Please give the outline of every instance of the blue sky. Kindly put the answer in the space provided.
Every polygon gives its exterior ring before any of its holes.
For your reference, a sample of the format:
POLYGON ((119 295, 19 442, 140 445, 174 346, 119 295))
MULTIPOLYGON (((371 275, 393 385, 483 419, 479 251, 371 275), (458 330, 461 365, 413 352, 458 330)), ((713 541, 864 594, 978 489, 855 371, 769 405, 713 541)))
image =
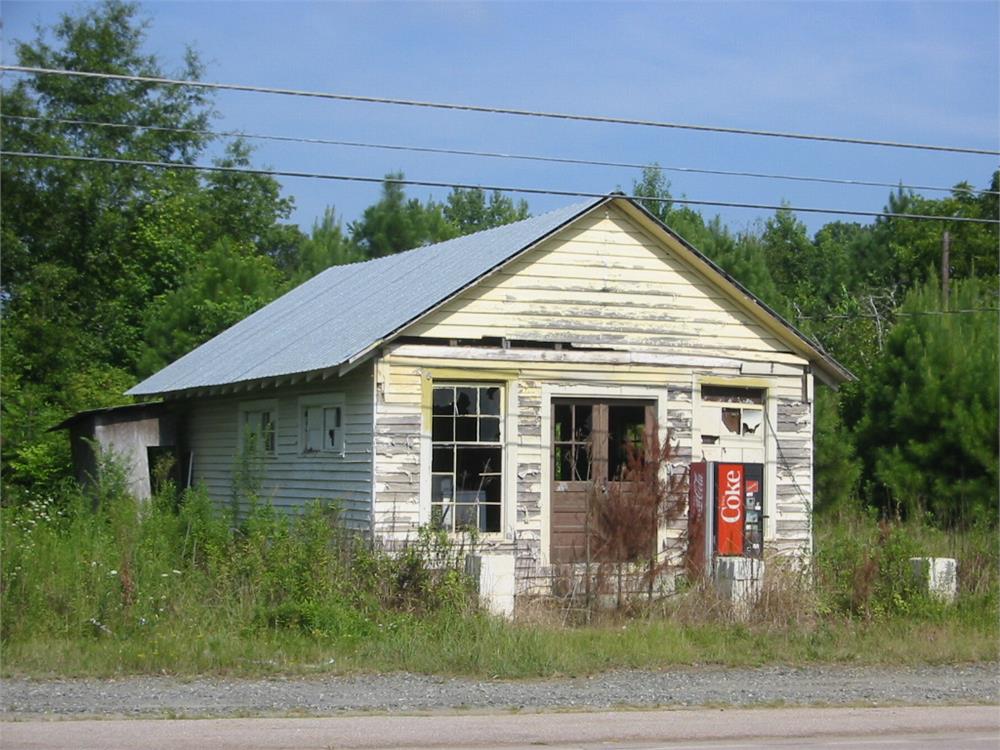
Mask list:
MULTIPOLYGON (((141 5, 150 22, 148 45, 169 72, 178 70, 185 44, 193 45, 207 65, 205 80, 380 96, 431 100, 998 149, 1000 138, 1000 2, 681 3, 538 2, 528 3, 151 2, 141 5)), ((220 91, 214 128, 297 136, 524 153, 717 169, 757 171, 948 186, 965 179, 984 187, 998 158, 464 113, 220 91)), ((376 176, 401 169, 409 178, 603 192, 632 185, 634 170, 259 142, 254 161, 274 168, 376 176)), ((885 205, 887 189, 667 173, 675 195, 698 199, 878 210, 885 205)), ((285 193, 296 198, 295 220, 307 229, 329 204, 349 222, 378 197, 378 185, 284 179, 285 193)), ((46 25, 82 4, 54 2, 3 2, 3 61, 12 62, 12 39, 33 39, 35 23, 46 25)), ((739 230, 769 213, 742 209, 706 209, 739 230)), ((528 197, 535 214, 574 201, 569 197, 528 197)), ((442 198, 448 191, 410 187, 410 195, 442 198)), ((802 215, 812 229, 836 217, 802 215)))

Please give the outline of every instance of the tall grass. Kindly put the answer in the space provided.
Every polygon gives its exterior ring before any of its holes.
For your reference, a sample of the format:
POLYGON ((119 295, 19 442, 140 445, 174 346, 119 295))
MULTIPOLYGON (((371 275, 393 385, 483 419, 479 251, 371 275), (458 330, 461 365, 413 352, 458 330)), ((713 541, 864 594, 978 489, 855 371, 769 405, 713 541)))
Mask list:
POLYGON ((818 520, 815 565, 804 573, 771 576, 759 604, 743 622, 736 621, 711 589, 696 587, 668 599, 598 616, 588 627, 568 625, 557 604, 543 603, 510 624, 481 612, 461 566, 462 552, 441 535, 426 533, 400 554, 390 555, 341 530, 335 508, 314 505, 297 517, 287 517, 260 503, 238 524, 216 511, 201 491, 186 492, 179 501, 169 491, 140 506, 127 494, 122 476, 111 470, 91 492, 68 486, 60 495, 0 509, 0 640, 4 674, 52 675, 304 673, 361 670, 392 670, 511 677, 588 673, 611 668, 661 668, 675 665, 833 662, 889 664, 997 659, 997 546, 989 528, 951 535, 914 524, 887 526, 864 516, 818 520), (924 597, 909 582, 906 558, 916 553, 958 556, 963 593, 954 607, 924 597))
POLYGON ((241 668, 262 660, 261 653, 273 650, 281 661, 285 641, 298 652, 310 640, 322 650, 348 651, 381 633, 402 632, 414 621, 439 616, 449 620, 475 616, 477 608, 472 589, 461 570, 461 556, 445 536, 426 533, 399 555, 386 554, 340 528, 336 508, 315 504, 297 517, 285 516, 266 504, 256 504, 238 526, 214 509, 203 491, 187 491, 178 503, 170 490, 140 505, 126 491, 122 473, 111 466, 103 474, 102 482, 87 494, 69 485, 59 497, 38 497, 20 506, 1 508, 2 558, 0 637, 5 651, 5 670, 20 661, 15 655, 34 653, 33 658, 85 672, 115 653, 122 670, 241 668), (239 655, 249 641, 260 644, 259 653, 247 661, 239 655), (45 655, 64 649, 59 661, 45 655))
POLYGON ((971 611, 990 613, 990 619, 995 621, 1000 599, 1000 550, 996 528, 983 524, 964 529, 941 530, 919 520, 891 521, 859 513, 838 513, 816 519, 815 591, 820 595, 823 611, 871 620, 896 616, 909 617, 959 615, 971 611), (945 607, 920 591, 908 565, 910 557, 949 557, 957 560, 959 599, 955 608, 945 607))

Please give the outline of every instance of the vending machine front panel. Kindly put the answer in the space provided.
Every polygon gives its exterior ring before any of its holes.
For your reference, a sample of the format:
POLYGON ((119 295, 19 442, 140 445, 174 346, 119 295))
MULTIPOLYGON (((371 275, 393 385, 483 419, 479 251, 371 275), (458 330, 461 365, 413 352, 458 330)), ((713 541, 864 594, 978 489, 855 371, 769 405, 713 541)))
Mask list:
POLYGON ((715 487, 716 554, 723 556, 740 556, 744 554, 745 489, 745 473, 743 464, 719 463, 717 467, 715 487))

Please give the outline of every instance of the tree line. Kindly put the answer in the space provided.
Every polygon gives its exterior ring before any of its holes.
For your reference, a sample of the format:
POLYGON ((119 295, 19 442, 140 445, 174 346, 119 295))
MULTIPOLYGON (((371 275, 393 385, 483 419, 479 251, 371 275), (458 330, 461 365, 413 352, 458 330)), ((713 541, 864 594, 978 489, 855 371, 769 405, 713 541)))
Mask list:
MULTIPOLYGON (((368 260, 528 217, 528 205, 497 193, 455 189, 442 201, 410 197, 397 181, 403 174, 387 175, 380 198, 346 226, 330 206, 307 234, 289 221, 293 205, 274 178, 257 174, 152 169, 101 164, 4 158, 0 212, 3 393, 3 468, 6 503, 29 493, 50 491, 70 472, 67 440, 47 429, 76 410, 122 403, 122 391, 291 288, 332 265, 368 260)), ((670 201, 669 182, 652 166, 632 187, 653 213, 855 372, 859 379, 835 392, 820 389, 817 395, 817 506, 871 505, 886 513, 925 513, 941 524, 997 521, 997 226, 882 218, 869 225, 832 221, 813 234, 787 209, 740 233, 670 201), (950 248, 948 300, 944 298, 938 274, 944 231, 950 248)), ((4 87, 4 149, 194 164, 209 153, 213 100, 206 90, 123 81, 31 75, 4 87), (110 122, 127 127, 104 128, 55 120, 110 122)), ((14 49, 19 65, 198 79, 205 69, 190 50, 180 71, 165 71, 157 58, 145 52, 146 25, 136 5, 112 0, 66 17, 14 49)), ((888 212, 997 219, 998 172, 982 194, 963 184, 945 198, 929 198, 900 189, 887 197, 888 212)), ((235 139, 215 161, 218 166, 250 167, 253 155, 248 143, 235 139)))

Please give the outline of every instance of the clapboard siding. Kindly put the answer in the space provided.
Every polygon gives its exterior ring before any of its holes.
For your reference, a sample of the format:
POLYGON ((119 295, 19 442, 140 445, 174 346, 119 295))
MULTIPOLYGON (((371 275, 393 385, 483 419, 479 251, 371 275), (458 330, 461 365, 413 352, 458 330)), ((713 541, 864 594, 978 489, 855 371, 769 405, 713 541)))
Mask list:
POLYGON ((414 538, 420 525, 420 466, 421 412, 421 376, 419 367, 391 368, 381 361, 376 367, 376 411, 374 473, 375 494, 374 505, 374 532, 377 538, 390 543, 414 538))
POLYGON ((812 544, 813 436, 813 404, 802 402, 800 398, 778 398, 776 405, 776 455, 772 458, 776 463, 776 499, 774 551, 789 554, 807 554, 811 552, 812 544))
POLYGON ((369 530, 371 517, 372 447, 372 367, 364 366, 344 377, 301 385, 254 391, 252 395, 204 398, 187 406, 185 412, 187 449, 194 455, 194 481, 203 486, 217 505, 229 508, 233 495, 233 476, 239 464, 240 404, 250 401, 273 400, 277 406, 276 455, 261 457, 258 472, 262 499, 285 511, 294 512, 317 500, 337 502, 341 507, 346 524, 353 528, 369 530), (343 456, 328 454, 307 455, 302 453, 299 398, 320 394, 344 394, 343 424, 345 431, 345 451, 343 456))
POLYGON ((613 207, 588 215, 439 308, 407 329, 407 335, 463 339, 486 337, 565 342, 633 351, 703 352, 709 349, 734 354, 751 361, 790 361, 786 358, 774 360, 776 354, 789 354, 788 347, 721 290, 680 259, 678 255, 645 232, 619 209, 613 207))
MULTIPOLYGON (((378 404, 376 416, 376 534, 390 541, 415 537, 421 518, 421 440, 429 444, 429 424, 422 423, 421 402, 424 379, 433 380, 435 372, 447 372, 447 380, 481 380, 492 372, 516 389, 515 414, 516 434, 507 434, 508 450, 517 451, 516 471, 507 479, 509 492, 514 493, 514 538, 486 538, 484 548, 514 553, 519 592, 540 591, 551 585, 558 569, 543 565, 548 492, 543 483, 549 461, 548 436, 543 433, 543 391, 555 393, 582 387, 595 391, 646 388, 647 395, 665 402, 666 426, 676 447, 673 470, 682 472, 692 460, 701 460, 701 434, 693 428, 693 411, 699 392, 694 384, 704 377, 739 378, 748 360, 735 358, 731 352, 718 352, 714 340, 704 341, 698 366, 630 364, 626 355, 603 352, 528 350, 407 343, 388 347, 378 369, 378 404)), ((812 406, 802 401, 804 364, 780 369, 780 374, 755 377, 754 383, 766 385, 776 427, 766 458, 768 479, 773 485, 768 513, 774 517, 766 541, 767 552, 800 555, 811 549, 810 523, 812 480, 812 406)), ((682 518, 661 534, 661 553, 679 561, 685 523, 682 518)))

